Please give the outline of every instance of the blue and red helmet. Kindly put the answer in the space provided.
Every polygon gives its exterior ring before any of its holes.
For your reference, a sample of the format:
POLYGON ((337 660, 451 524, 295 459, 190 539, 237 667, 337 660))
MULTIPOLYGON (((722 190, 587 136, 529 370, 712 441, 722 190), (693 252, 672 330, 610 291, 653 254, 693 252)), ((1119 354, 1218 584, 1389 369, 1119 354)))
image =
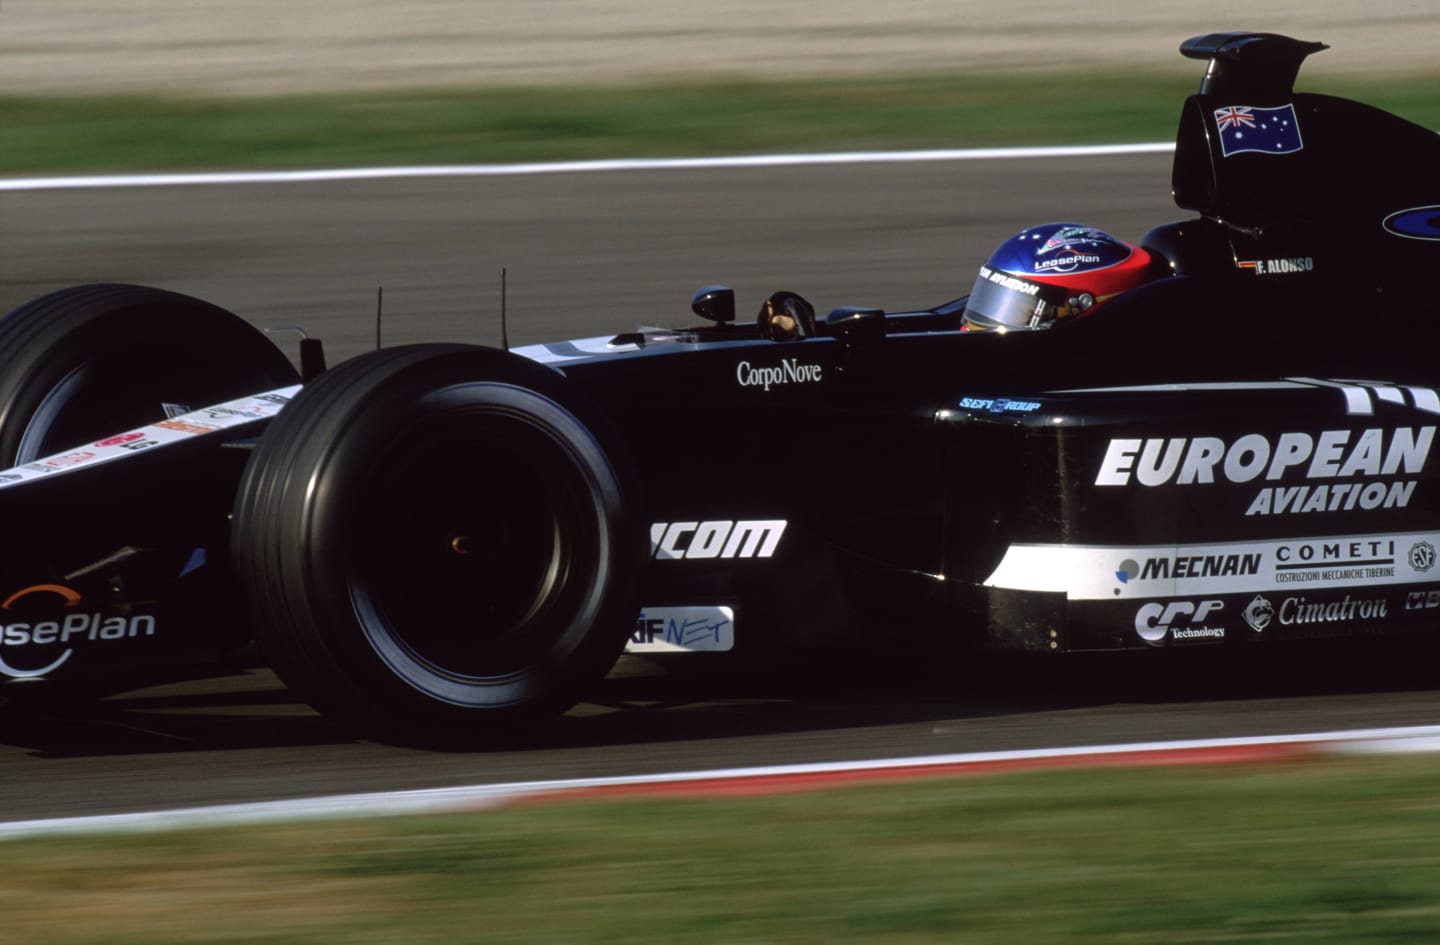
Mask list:
POLYGON ((1092 227, 1070 223, 1050 223, 1026 229, 997 247, 981 268, 963 315, 963 327, 970 330, 994 329, 1007 330, 1050 327, 1056 320, 1086 314, 1123 292, 1147 281, 1151 260, 1148 251, 1092 227))

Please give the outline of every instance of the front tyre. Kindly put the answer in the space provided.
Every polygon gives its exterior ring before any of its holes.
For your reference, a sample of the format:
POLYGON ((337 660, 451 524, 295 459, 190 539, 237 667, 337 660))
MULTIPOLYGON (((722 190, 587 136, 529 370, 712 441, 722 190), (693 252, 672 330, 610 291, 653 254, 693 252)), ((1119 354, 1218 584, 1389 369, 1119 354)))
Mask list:
POLYGON ((502 734, 516 723, 562 711, 615 662, 635 617, 634 587, 646 546, 632 509, 637 496, 618 444, 608 425, 566 381, 550 370, 504 352, 464 346, 419 345, 375 352, 342 364, 308 385, 267 430, 238 489, 232 537, 236 573, 252 605, 257 642, 281 678, 323 712, 364 735, 410 742, 460 741, 502 734))
POLYGON ((300 379, 286 357, 267 337, 234 314, 199 299, 155 288, 117 284, 97 284, 66 288, 23 304, 0 319, 0 466, 12 466, 164 418, 168 407, 188 410, 295 383, 300 379))

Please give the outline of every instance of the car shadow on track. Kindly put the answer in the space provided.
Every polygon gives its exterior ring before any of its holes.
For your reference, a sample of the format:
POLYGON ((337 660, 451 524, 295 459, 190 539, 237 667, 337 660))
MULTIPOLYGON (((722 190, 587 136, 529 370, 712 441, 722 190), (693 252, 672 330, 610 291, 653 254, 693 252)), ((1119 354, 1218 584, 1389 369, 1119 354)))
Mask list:
POLYGON ((612 676, 590 703, 538 736, 534 744, 560 745, 719 738, 810 730, 1007 719, 1099 708, 1196 707, 1196 711, 1264 701, 1391 694, 1440 688, 1440 639, 1325 642, 1260 651, 1144 652, 1041 656, 973 656, 963 663, 869 656, 841 656, 765 671, 711 672, 702 664, 673 663, 612 676))
MULTIPOLYGON (((463 746, 468 749, 521 752, 703 740, 1009 718, 1083 708, 1234 702, 1436 689, 1440 640, 1386 641, 1236 653, 1232 651, 975 658, 924 661, 908 656, 809 654, 761 668, 679 657, 668 661, 627 658, 566 716, 533 729, 463 746)), ((265 668, 251 665, 205 679, 145 688, 96 700, 15 699, 0 708, 0 742, 36 757, 81 757, 353 744, 360 741, 305 706, 265 668)))

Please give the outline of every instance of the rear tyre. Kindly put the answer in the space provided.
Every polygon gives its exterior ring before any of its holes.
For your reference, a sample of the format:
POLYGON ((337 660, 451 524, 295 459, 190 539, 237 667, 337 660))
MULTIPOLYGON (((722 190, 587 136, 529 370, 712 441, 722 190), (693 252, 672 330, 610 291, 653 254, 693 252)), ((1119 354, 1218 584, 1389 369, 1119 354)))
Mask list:
POLYGON ((238 490, 231 544, 237 575, 253 609, 257 642, 279 676, 317 708, 362 735, 412 743, 456 742, 503 735, 518 723, 563 711, 616 660, 635 618, 634 588, 646 541, 630 511, 637 496, 617 442, 604 421, 568 383, 548 369, 500 351, 457 345, 420 345, 373 352, 340 365, 307 386, 272 424, 253 456, 238 490))
POLYGON ((198 407, 297 383, 299 377, 283 353, 255 328, 228 311, 192 297, 152 288, 111 283, 66 288, 26 303, 0 318, 0 463, 10 467, 164 418, 167 404, 198 407))

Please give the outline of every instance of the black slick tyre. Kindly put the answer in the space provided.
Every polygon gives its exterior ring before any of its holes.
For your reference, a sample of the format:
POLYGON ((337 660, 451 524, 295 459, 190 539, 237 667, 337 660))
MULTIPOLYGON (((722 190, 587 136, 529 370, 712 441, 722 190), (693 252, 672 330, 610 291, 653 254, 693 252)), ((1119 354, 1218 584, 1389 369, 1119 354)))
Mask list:
POLYGON ((305 387, 268 429, 238 486, 231 550, 262 653, 284 681, 313 705, 356 733, 385 740, 429 744, 501 738, 521 723, 563 711, 614 663, 635 620, 634 587, 647 545, 635 515, 633 478, 608 424, 565 379, 536 363, 496 350, 459 345, 417 345, 372 352, 339 365, 305 387))
POLYGON ((230 312, 199 299, 154 288, 115 284, 92 284, 64 289, 28 302, 0 318, 0 462, 16 465, 165 417, 166 405, 194 408, 296 383, 299 377, 284 354, 258 330, 230 312))

